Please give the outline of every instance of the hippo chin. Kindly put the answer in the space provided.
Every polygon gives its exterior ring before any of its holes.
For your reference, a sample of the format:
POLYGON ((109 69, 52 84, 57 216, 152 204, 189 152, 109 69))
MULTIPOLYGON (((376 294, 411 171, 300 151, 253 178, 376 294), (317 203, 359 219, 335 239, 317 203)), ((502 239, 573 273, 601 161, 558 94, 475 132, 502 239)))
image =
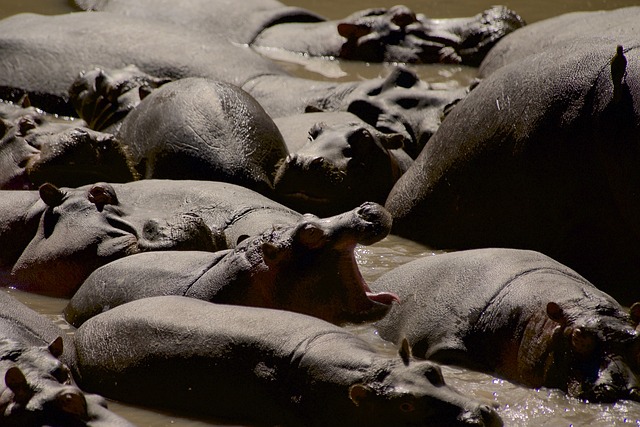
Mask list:
POLYGON ((407 337, 415 356, 443 363, 449 363, 493 374, 529 387, 550 387, 562 390, 572 397, 593 402, 610 402, 627 399, 640 401, 640 334, 638 330, 640 319, 640 304, 635 303, 628 312, 610 296, 602 292, 571 269, 538 252, 512 249, 479 249, 430 256, 407 263, 383 275, 371 285, 374 289, 397 293, 403 302, 395 305, 387 316, 375 325, 383 338, 398 342, 407 337))
POLYGON ((212 304, 191 298, 175 296, 159 296, 129 302, 92 318, 77 330, 75 339, 83 387, 111 398, 195 415, 220 418, 231 423, 313 427, 361 425, 375 427, 402 426, 449 426, 500 427, 502 423, 492 406, 460 394, 447 385, 438 366, 429 361, 414 361, 405 351, 402 358, 378 354, 368 342, 344 329, 310 316, 280 310, 212 304))
POLYGON ((361 275, 353 253, 356 244, 372 244, 387 236, 391 225, 390 216, 379 204, 367 203, 349 212, 323 219, 307 214, 296 223, 287 225, 275 225, 261 234, 245 238, 235 249, 214 253, 187 251, 150 252, 129 256, 103 266, 90 275, 72 298, 65 310, 65 318, 75 326, 100 313, 132 300, 159 295, 181 295, 218 303, 274 308, 298 312, 314 316, 336 324, 376 320, 382 317, 397 298, 393 294, 384 292, 372 293, 361 275))

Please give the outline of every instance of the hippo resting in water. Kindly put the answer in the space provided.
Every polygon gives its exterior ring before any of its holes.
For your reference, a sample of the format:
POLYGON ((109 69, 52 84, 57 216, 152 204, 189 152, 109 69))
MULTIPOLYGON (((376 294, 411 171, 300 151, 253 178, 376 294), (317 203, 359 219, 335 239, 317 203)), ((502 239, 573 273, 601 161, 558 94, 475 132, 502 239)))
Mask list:
POLYGON ((276 125, 254 98, 238 87, 228 83, 199 78, 184 78, 164 85, 150 93, 124 118, 116 135, 118 140, 126 149, 129 161, 142 178, 181 179, 207 180, 228 182, 246 187, 267 195, 272 193, 272 181, 277 162, 289 153, 276 125))
POLYGON ((65 336, 64 332, 47 319, 28 308, 4 292, 0 292, 0 374, 3 379, 0 383, 0 425, 7 427, 43 426, 58 427, 83 426, 102 427, 133 427, 130 423, 107 410, 105 401, 100 396, 83 393, 74 383, 67 363, 73 366, 75 362, 75 348, 73 342, 65 336))
POLYGON ((452 109, 416 161, 397 182, 385 204, 394 217, 394 233, 440 248, 513 247, 540 251, 570 267, 627 306, 640 299, 640 167, 640 52, 636 47, 640 41, 636 25, 640 16, 640 6, 617 11, 559 17, 550 22, 531 25, 506 37, 487 58, 482 68, 492 72, 452 109), (521 47, 530 53, 533 46, 541 46, 541 51, 522 57, 518 53, 521 47), (543 38, 552 44, 535 43, 543 38), (520 59, 509 62, 511 54, 520 59))
POLYGON ((385 313, 396 296, 388 293, 371 293, 360 273, 354 254, 356 244, 373 244, 386 236, 391 227, 390 216, 379 204, 367 203, 354 210, 334 217, 323 219, 307 214, 294 224, 275 225, 259 235, 246 238, 234 249, 214 253, 189 251, 148 252, 126 257, 103 266, 91 274, 75 294, 65 310, 65 319, 77 327, 88 318, 126 302, 156 295, 182 295, 219 303, 254 306, 290 310, 318 317, 333 323, 357 322, 380 319, 385 313))
POLYGON ((413 159, 402 149, 406 137, 397 133, 382 133, 349 112, 320 112, 291 116, 275 120, 282 132, 290 154, 280 162, 274 180, 275 199, 301 212, 312 212, 321 216, 333 215, 352 208, 365 201, 383 203, 395 182, 409 167, 413 159))
POLYGON ((105 11, 148 20, 154 20, 171 23, 190 30, 229 38, 232 42, 260 47, 274 48, 311 55, 377 62, 383 61, 423 63, 451 62, 477 65, 496 42, 505 35, 524 25, 524 21, 514 12, 504 7, 496 6, 474 17, 451 19, 430 19, 422 14, 416 14, 405 6, 395 6, 389 9, 377 8, 360 11, 338 21, 328 21, 314 13, 297 7, 288 7, 275 0, 244 0, 240 3, 228 0, 186 0, 178 4, 169 0, 140 0, 135 2, 124 0, 76 0, 76 4, 84 10, 105 11))
POLYGON ((573 397, 590 401, 611 402, 620 399, 640 400, 640 337, 636 329, 640 320, 640 304, 633 305, 629 314, 611 297, 600 291, 572 270, 538 252, 510 249, 479 249, 432 256, 413 261, 388 272, 371 284, 373 289, 396 292, 403 303, 393 307, 388 315, 376 325, 381 337, 394 341, 407 337, 415 356, 443 363, 451 363, 494 374, 506 379, 532 387, 549 387, 561 389, 573 397))
MULTIPOLYGON (((68 92, 81 70, 90 73, 86 80, 104 83, 104 78, 93 72, 97 66, 110 71, 134 65, 141 71, 160 80, 145 80, 144 86, 156 86, 167 78, 202 77, 233 84, 242 88, 255 98, 272 118, 304 113, 307 107, 325 111, 350 111, 382 132, 402 133, 410 136, 411 141, 405 144, 408 153, 415 157, 439 124, 439 113, 444 106, 465 95, 465 90, 434 90, 408 70, 398 69, 385 78, 351 82, 321 82, 293 77, 272 62, 245 47, 232 44, 226 39, 189 31, 173 25, 125 17, 104 12, 81 12, 57 16, 17 15, 0 21, 0 98, 14 101, 27 92, 34 105, 51 113, 74 115, 75 109, 68 92)), ((120 92, 114 91, 117 104, 133 102, 127 97, 120 99, 120 92)), ((106 75, 119 82, 117 86, 124 89, 128 86, 107 71, 106 75)))
POLYGON ((78 186, 107 179, 113 182, 125 182, 134 179, 134 173, 129 167, 125 153, 121 146, 112 135, 89 129, 83 121, 57 118, 33 107, 29 106, 27 97, 18 105, 0 102, 0 190, 31 190, 46 182, 51 182, 61 186, 78 186))
POLYGON ((445 384, 439 368, 430 362, 412 360, 404 353, 404 359, 380 355, 365 341, 342 328, 313 317, 280 310, 212 304, 191 298, 175 296, 159 296, 133 301, 96 316, 82 325, 75 334, 81 386, 114 399, 196 415, 221 418, 226 421, 291 426, 476 426, 497 427, 503 424, 491 407, 461 395, 445 384))
POLYGON ((160 250, 197 250, 212 251, 233 247, 245 237, 259 234, 276 224, 290 224, 298 222, 302 215, 251 190, 230 184, 204 181, 143 180, 124 184, 99 183, 78 188, 57 188, 46 183, 38 191, 5 191, 1 193, 0 214, 0 242, 11 242, 0 251, 0 272, 4 286, 14 286, 24 290, 66 297, 71 296, 94 269, 119 258, 141 252, 160 250))

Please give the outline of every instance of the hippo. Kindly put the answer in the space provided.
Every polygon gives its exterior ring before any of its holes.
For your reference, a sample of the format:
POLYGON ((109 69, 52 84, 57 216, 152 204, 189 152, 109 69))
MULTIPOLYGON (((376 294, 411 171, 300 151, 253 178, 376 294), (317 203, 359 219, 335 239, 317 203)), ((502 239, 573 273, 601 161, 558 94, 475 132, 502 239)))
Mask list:
POLYGON ((97 183, 76 188, 59 188, 46 183, 37 191, 3 191, 0 206, 0 241, 9 242, 0 253, 0 277, 4 286, 61 297, 70 297, 94 269, 119 258, 141 252, 163 250, 194 250, 213 251, 235 247, 245 237, 260 233, 276 224, 298 223, 300 214, 251 190, 228 183, 184 180, 142 180, 129 183, 97 183))
POLYGON ((376 320, 384 315, 396 296, 386 293, 371 293, 359 270, 354 253, 355 244, 370 245, 384 238, 391 228, 390 216, 381 206, 373 203, 366 203, 356 209, 333 217, 321 219, 311 214, 304 215, 296 224, 276 225, 259 235, 246 238, 233 249, 215 252, 179 251, 145 252, 119 259, 97 269, 85 280, 64 310, 67 321, 77 327, 95 315, 132 300, 159 295, 181 295, 218 303, 254 306, 294 311, 318 317, 335 324, 352 323, 376 320))
POLYGON ((119 142, 126 147, 130 162, 142 178, 210 180, 228 182, 246 187, 267 195, 273 192, 272 178, 276 171, 276 162, 288 155, 288 150, 276 125, 254 98, 238 87, 228 83, 193 77, 166 83, 146 96, 123 120, 116 136, 119 142))
MULTIPOLYGON (((638 68, 638 36, 634 26, 640 16, 640 7, 596 14, 598 21, 590 21, 579 15, 575 25, 583 25, 592 36, 563 40, 539 52, 508 63, 489 74, 453 107, 420 155, 391 190, 385 205, 395 218, 392 233, 410 238, 438 249, 468 249, 484 247, 508 247, 540 251, 573 269, 623 304, 628 305, 640 299, 640 234, 639 161, 640 87, 636 77, 638 68), (618 46, 624 46, 620 56, 618 46)), ((505 39, 509 50, 501 51, 499 42, 496 55, 507 55, 516 48, 505 39)), ((514 34, 519 46, 532 44, 530 38, 518 36, 514 34)), ((554 41, 552 31, 541 31, 554 41)))
POLYGON ((78 116, 84 120, 91 129, 116 134, 125 116, 132 110, 153 90, 173 80, 169 78, 153 76, 145 73, 132 63, 122 68, 107 70, 99 67, 86 71, 81 71, 68 89, 69 100, 78 116))
POLYGON ((281 310, 214 304, 181 296, 156 296, 127 303, 94 317, 78 328, 75 340, 82 386, 117 400, 201 416, 215 417, 230 422, 257 423, 261 425, 314 426, 501 426, 502 422, 491 406, 460 394, 445 384, 439 367, 431 362, 412 360, 410 356, 394 357, 377 353, 370 344, 347 330, 311 316, 281 310))
POLYGON ((613 402, 619 399, 640 400, 640 335, 636 329, 640 320, 640 304, 633 305, 629 313, 619 303, 572 270, 543 254, 529 250, 484 248, 441 254, 417 259, 385 273, 371 284, 373 289, 396 292, 403 303, 394 305, 388 315, 374 326, 383 338, 397 342, 407 339, 415 356, 446 364, 453 364, 489 373, 529 387, 548 387, 562 390, 572 397, 593 402, 613 402))
POLYGON ((467 94, 463 88, 437 89, 418 79, 415 73, 404 68, 395 69, 388 76, 364 81, 341 82, 321 82, 292 76, 274 63, 245 46, 230 43, 227 39, 213 35, 187 31, 175 25, 100 12, 80 12, 71 14, 52 16, 29 14, 16 15, 0 21, 0 41, 5 48, 0 59, 0 99, 12 101, 27 93, 35 106, 51 113, 72 116, 77 113, 70 99, 69 89, 82 71, 94 70, 98 67, 104 70, 116 70, 133 65, 148 75, 174 80, 189 77, 201 77, 233 84, 243 89, 256 99, 272 118, 304 113, 309 108, 325 111, 350 111, 382 132, 407 132, 416 147, 422 147, 438 126, 440 113, 445 106, 467 94))
POLYGON ((107 179, 116 182, 126 182, 136 178, 136 174, 129 166, 124 149, 111 135, 89 129, 83 121, 55 117, 30 106, 27 98, 23 98, 20 104, 0 103, 0 190, 36 190, 42 183, 51 182, 61 186, 79 186, 107 179))
POLYGON ((493 7, 473 17, 450 19, 430 19, 422 14, 417 14, 405 6, 398 5, 391 8, 375 8, 359 11, 341 20, 331 21, 304 9, 286 6, 276 0, 244 0, 241 6, 227 0, 187 0, 178 7, 170 1, 159 2, 151 0, 132 2, 124 0, 76 0, 76 4, 83 10, 104 11, 150 20, 167 22, 196 31, 227 37, 234 42, 259 47, 284 50, 314 56, 330 57, 371 62, 460 63, 477 66, 492 46, 505 35, 525 25, 524 20, 514 12, 502 6, 493 7))
POLYGON ((405 138, 402 134, 381 132, 349 112, 318 112, 275 119, 278 127, 287 130, 287 145, 291 153, 280 161, 274 180, 275 199, 299 212, 311 212, 321 216, 334 215, 352 208, 365 201, 384 203, 392 186, 413 161, 403 149, 405 138))
POLYGON ((68 363, 75 363, 75 348, 70 336, 66 334, 51 321, 28 308, 11 296, 4 292, 0 292, 0 305, 1 309, 0 322, 2 333, 0 340, 0 376, 4 379, 0 384, 0 425, 10 427, 39 426, 61 427, 76 426, 134 427, 130 423, 107 409, 106 401, 98 395, 84 393, 75 384, 68 363))

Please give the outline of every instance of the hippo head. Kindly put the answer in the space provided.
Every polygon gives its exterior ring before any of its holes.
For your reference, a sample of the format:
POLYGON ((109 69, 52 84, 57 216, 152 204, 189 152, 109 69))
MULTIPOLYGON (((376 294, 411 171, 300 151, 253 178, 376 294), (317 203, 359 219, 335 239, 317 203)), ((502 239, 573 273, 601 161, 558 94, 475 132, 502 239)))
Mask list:
POLYGON ((127 156, 122 148, 112 135, 93 131, 83 126, 83 122, 77 123, 68 120, 56 119, 30 107, 23 109, 20 115, 12 120, 0 119, 0 189, 32 189, 45 182, 50 182, 66 186, 77 186, 105 179, 115 182, 121 182, 133 180, 135 176, 127 162, 127 156))
POLYGON ((355 258, 354 249, 357 244, 369 245, 381 240, 389 233, 392 219, 383 207, 374 203, 365 203, 359 207, 339 215, 322 219, 307 213, 296 225, 276 226, 259 236, 245 239, 235 249, 236 253, 245 253, 245 258, 258 267, 249 271, 252 289, 230 287, 227 294, 221 293, 216 301, 223 302, 227 299, 241 305, 253 305, 299 312, 320 318, 336 324, 367 321, 381 318, 388 310, 391 304, 398 297, 389 293, 372 293, 362 277, 355 258), (258 300, 252 301, 254 295, 258 300))
POLYGON ((416 14, 405 6, 398 5, 388 9, 378 8, 356 12, 338 23, 337 30, 344 39, 339 56, 345 59, 359 60, 371 62, 439 63, 460 63, 477 66, 495 43, 507 34, 523 26, 524 22, 516 13, 502 6, 496 6, 473 17, 447 20, 431 20, 420 14, 416 14))
POLYGON ((79 116, 86 121, 90 128, 96 130, 105 130, 114 131, 121 120, 152 90, 171 80, 167 78, 155 77, 143 72, 133 64, 120 69, 107 70, 98 68, 80 74, 74 81, 69 89, 70 100, 79 116))
POLYGON ((403 66, 394 67, 387 76, 359 82, 346 92, 333 93, 330 100, 311 102, 306 108, 307 112, 314 111, 347 111, 383 133, 391 134, 396 133, 404 136, 404 151, 412 158, 416 158, 424 146, 440 125, 445 107, 466 96, 467 88, 435 89, 425 82, 419 79, 415 72, 403 66))
MULTIPOLYGON (((503 422, 490 404, 483 403, 461 394, 446 384, 439 366, 433 362, 413 359, 408 353, 403 354, 401 348, 401 358, 387 360, 377 373, 377 378, 371 381, 353 384, 349 389, 349 398, 358 408, 358 424, 373 426, 409 425, 414 426, 454 426, 501 427, 503 422)), ((403 347, 408 351, 409 345, 403 347)))
POLYGON ((571 311, 563 309, 558 303, 550 302, 547 306, 547 316, 559 325, 555 327, 553 340, 556 346, 553 355, 555 368, 551 370, 548 376, 554 384, 549 384, 565 390, 570 396, 594 402, 614 402, 620 399, 640 400, 640 336, 637 330, 640 319, 640 303, 633 304, 629 314, 617 312, 609 307, 596 307, 597 315, 570 315, 571 311))
POLYGON ((97 268, 109 262, 135 253, 153 250, 215 250, 221 243, 220 237, 206 225, 199 215, 188 212, 157 212, 120 203, 113 185, 105 183, 99 183, 75 189, 61 189, 49 183, 42 185, 39 190, 41 201, 31 211, 41 211, 38 229, 15 263, 11 271, 11 281, 16 287, 34 292, 64 297, 71 296, 89 274, 97 268))
POLYGON ((63 353, 62 340, 60 336, 49 345, 41 347, 29 346, 10 340, 0 340, 0 373, 4 378, 4 383, 0 383, 0 424, 9 427, 45 425, 53 427, 100 425, 105 422, 115 426, 130 426, 129 423, 107 410, 105 401, 100 396, 86 395, 74 384, 68 367, 57 359, 63 353))
POLYGON ((310 128, 308 141, 298 152, 288 155, 281 163, 274 180, 274 189, 284 204, 300 212, 311 212, 322 216, 333 215, 350 209, 365 201, 383 203, 392 187, 404 170, 390 150, 402 148, 404 137, 399 134, 383 134, 371 127, 356 123, 328 126, 323 123, 319 123, 310 128))

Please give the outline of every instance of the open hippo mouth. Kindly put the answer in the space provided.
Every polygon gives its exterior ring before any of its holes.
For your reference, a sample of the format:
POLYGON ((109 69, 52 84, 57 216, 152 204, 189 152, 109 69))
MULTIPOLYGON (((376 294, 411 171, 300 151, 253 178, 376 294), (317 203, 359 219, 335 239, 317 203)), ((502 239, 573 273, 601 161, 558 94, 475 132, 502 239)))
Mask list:
POLYGON ((337 324, 350 322, 355 323, 380 319, 388 312, 392 303, 400 300, 395 294, 388 292, 373 293, 361 274, 356 258, 355 249, 358 244, 371 245, 383 239, 390 231, 392 219, 389 213, 381 206, 375 203, 367 202, 353 210, 327 218, 321 218, 307 213, 292 231, 292 256, 287 262, 286 277, 280 276, 280 280, 289 281, 291 285, 285 286, 281 296, 295 311, 304 312, 337 324))

